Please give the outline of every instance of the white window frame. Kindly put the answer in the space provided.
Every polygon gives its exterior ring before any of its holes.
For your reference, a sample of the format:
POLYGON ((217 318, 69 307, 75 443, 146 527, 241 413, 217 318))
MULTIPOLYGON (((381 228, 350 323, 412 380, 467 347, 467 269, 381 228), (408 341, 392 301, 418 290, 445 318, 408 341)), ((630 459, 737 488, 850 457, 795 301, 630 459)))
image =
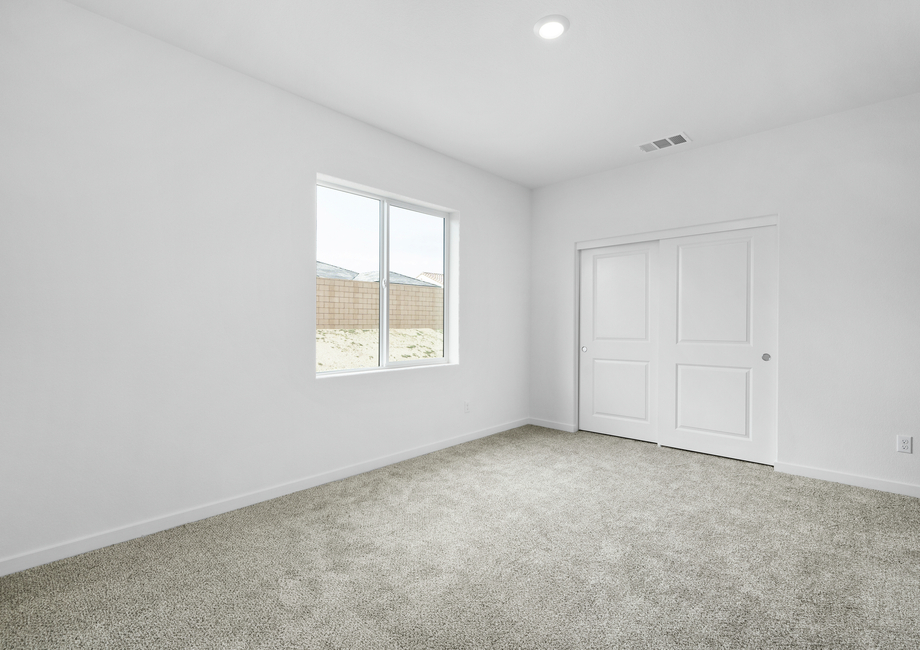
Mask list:
MULTIPOLYGON (((378 274, 379 296, 379 337, 378 366, 317 372, 317 376, 326 376, 364 372, 374 372, 389 369, 448 364, 450 361, 448 353, 449 349, 449 251, 450 213, 408 201, 392 198, 385 195, 318 178, 315 186, 349 193, 379 201, 380 206, 378 235, 379 239, 379 263, 378 274), (443 295, 442 334, 443 341, 441 357, 400 361, 389 361, 389 210, 391 206, 405 209, 443 219, 443 252, 442 287, 443 295)), ((314 332, 317 332, 316 319, 314 319, 314 332)))

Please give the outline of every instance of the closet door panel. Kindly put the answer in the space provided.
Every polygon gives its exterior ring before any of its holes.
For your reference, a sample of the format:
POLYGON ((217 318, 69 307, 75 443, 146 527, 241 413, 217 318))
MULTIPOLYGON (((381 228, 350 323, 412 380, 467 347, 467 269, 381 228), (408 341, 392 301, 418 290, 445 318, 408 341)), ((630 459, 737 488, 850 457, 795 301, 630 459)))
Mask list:
POLYGON ((777 297, 776 226, 758 228, 662 240, 660 246, 661 293, 659 362, 659 441, 662 445, 772 465, 776 455, 777 351, 777 297))
POLYGON ((579 357, 579 427, 584 430, 649 441, 657 440, 657 365, 658 279, 657 258, 658 242, 643 243, 584 250, 581 254, 579 357))

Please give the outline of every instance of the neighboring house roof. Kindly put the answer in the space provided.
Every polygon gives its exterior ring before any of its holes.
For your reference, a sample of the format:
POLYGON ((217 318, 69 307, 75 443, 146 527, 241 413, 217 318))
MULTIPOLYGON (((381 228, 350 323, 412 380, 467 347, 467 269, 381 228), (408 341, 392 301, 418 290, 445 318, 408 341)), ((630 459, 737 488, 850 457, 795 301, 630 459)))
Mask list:
MULTIPOLYGON (((390 284, 396 284, 426 286, 432 287, 437 285, 433 283, 420 280, 390 271, 390 284)), ((362 272, 353 278, 354 281, 373 282, 377 282, 379 277, 379 271, 362 272)))
MULTIPOLYGON (((359 274, 353 271, 319 261, 317 261, 317 277, 331 279, 371 282, 378 282, 379 271, 374 271, 364 272, 359 274)), ((420 275, 418 280, 398 273, 390 272, 390 284, 401 284, 421 286, 442 286, 432 281, 428 281, 421 279, 424 274, 420 275)))
POLYGON ((358 275, 356 272, 322 262, 317 261, 317 268, 316 273, 317 277, 323 278, 343 280, 352 280, 358 275))
POLYGON ((417 279, 435 284, 443 287, 443 274, 441 273, 424 272, 417 276, 417 279))

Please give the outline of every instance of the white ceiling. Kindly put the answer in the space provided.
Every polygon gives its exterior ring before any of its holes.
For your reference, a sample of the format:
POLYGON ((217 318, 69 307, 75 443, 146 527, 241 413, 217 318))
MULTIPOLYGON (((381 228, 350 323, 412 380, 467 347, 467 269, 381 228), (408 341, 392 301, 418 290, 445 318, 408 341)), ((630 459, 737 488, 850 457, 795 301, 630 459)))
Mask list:
POLYGON ((920 91, 920 0, 79 0, 69 1, 99 14, 398 135, 530 187, 637 162, 920 91), (543 41, 532 32, 537 19, 556 12, 568 16, 572 28, 557 41, 543 41), (683 131, 694 143, 647 155, 637 145, 683 131))

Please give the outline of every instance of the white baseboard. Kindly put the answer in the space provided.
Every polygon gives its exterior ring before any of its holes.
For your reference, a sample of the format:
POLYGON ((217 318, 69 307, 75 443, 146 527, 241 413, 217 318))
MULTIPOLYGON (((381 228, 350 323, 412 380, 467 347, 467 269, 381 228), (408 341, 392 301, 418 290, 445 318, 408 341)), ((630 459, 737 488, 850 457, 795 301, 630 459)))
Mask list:
POLYGON ((577 425, 556 422, 552 421, 533 418, 527 420, 528 424, 554 429, 572 433, 577 431, 578 429, 577 425))
POLYGON ((531 423, 529 419, 524 418, 392 454, 280 485, 144 521, 13 556, 0 559, 0 576, 6 575, 51 562, 172 528, 306 489, 359 474, 402 461, 531 423))
POLYGON ((843 473, 811 467, 777 462, 774 466, 775 471, 840 483, 855 486, 920 498, 920 485, 909 484, 843 473))

